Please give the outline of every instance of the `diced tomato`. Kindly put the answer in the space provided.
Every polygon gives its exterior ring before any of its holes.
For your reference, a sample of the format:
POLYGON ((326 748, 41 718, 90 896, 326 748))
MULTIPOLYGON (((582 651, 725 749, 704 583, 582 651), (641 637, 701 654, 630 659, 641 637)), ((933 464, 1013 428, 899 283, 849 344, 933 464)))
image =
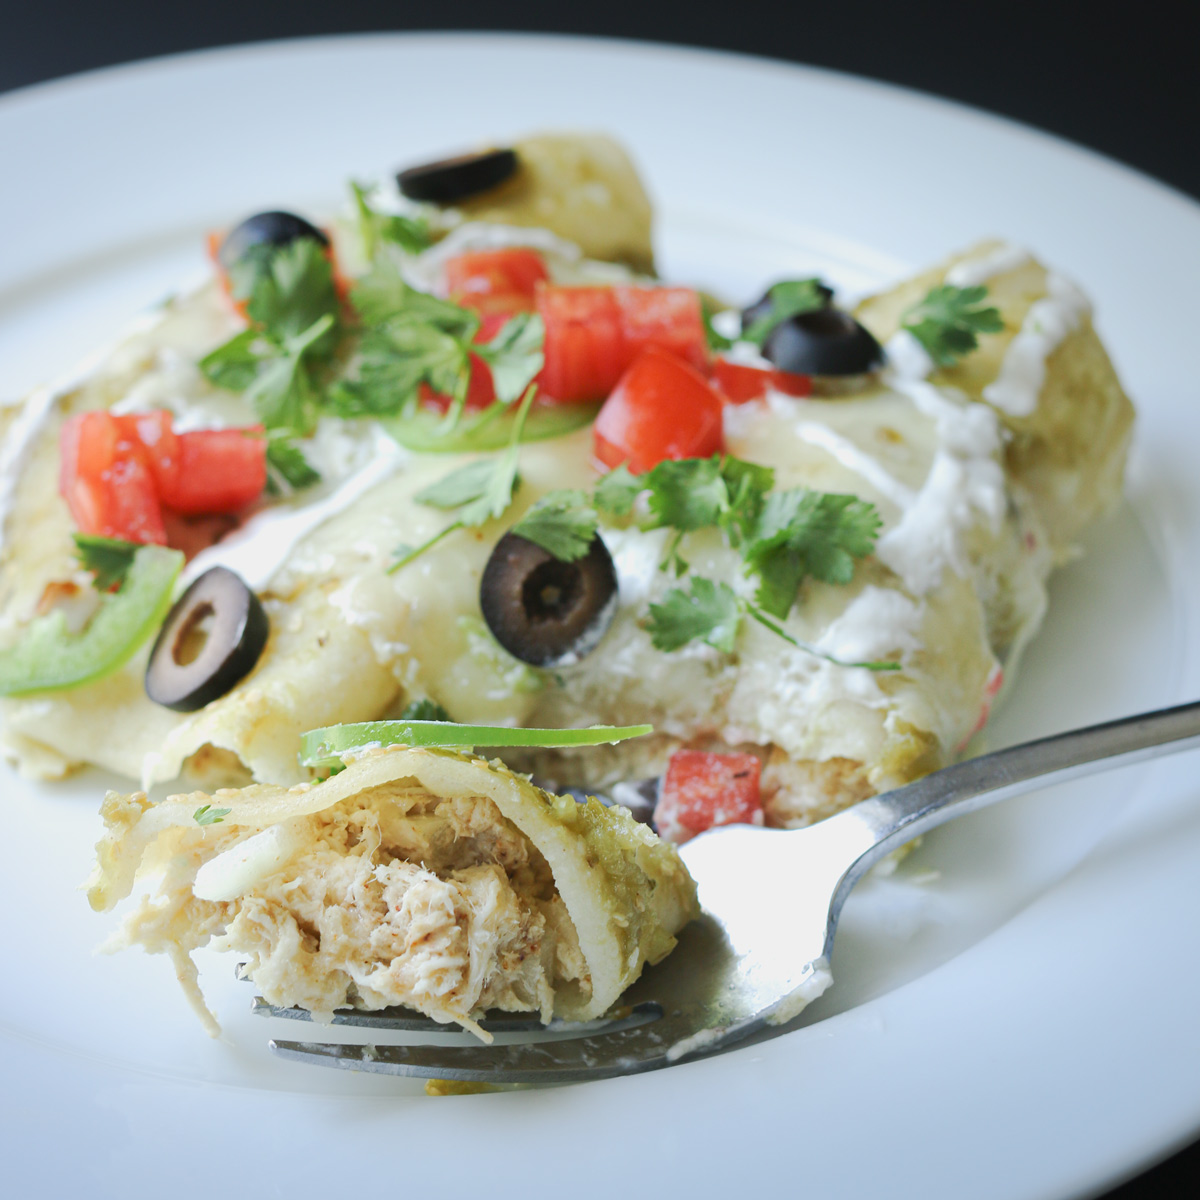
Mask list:
POLYGON ((738 404, 761 398, 770 388, 794 397, 802 397, 811 394, 811 377, 778 370, 737 363, 723 357, 717 357, 713 364, 713 375, 715 384, 724 397, 732 403, 738 404))
POLYGON ((60 436, 60 490, 80 531, 135 542, 168 543, 163 508, 186 515, 233 513, 259 497, 266 485, 266 442, 261 427, 174 433, 170 414, 162 411, 117 417, 106 411, 91 411, 66 420, 60 436))
POLYGON ((701 307, 698 295, 693 289, 678 287, 622 287, 612 288, 620 313, 621 326, 626 345, 627 363, 632 361, 645 348, 653 346, 669 351, 700 369, 706 368, 708 354, 701 307))
POLYGON ((679 844, 712 827, 740 823, 763 825, 764 818, 760 794, 760 760, 751 754, 724 754, 682 750, 671 755, 654 812, 654 822, 660 836, 679 844))
POLYGON ((179 437, 173 432, 171 413, 159 410, 148 413, 122 416, 115 418, 124 435, 140 449, 140 456, 149 468, 153 476, 157 493, 160 497, 172 486, 179 469, 179 437))
POLYGON ((153 476, 143 457, 141 443, 108 412, 95 410, 69 418, 63 425, 60 437, 60 491, 80 532, 134 542, 166 544, 166 535, 153 476))
POLYGON ((267 443, 261 426, 195 431, 177 435, 178 454, 176 471, 155 477, 160 483, 159 497, 163 505, 176 512, 188 515, 233 513, 247 506, 262 494, 267 482, 266 457, 267 443))
POLYGON ((700 368, 705 365, 707 353, 698 295, 687 288, 592 287, 543 286, 537 292, 537 309, 545 325, 544 366, 539 378, 544 394, 561 402, 591 401, 606 397, 623 373, 645 348, 655 347, 666 350, 700 368))
MULTIPOLYGON (((496 398, 491 370, 488 364, 476 355, 470 355, 471 369, 465 404, 467 410, 480 410, 489 406, 496 398)), ((446 412, 451 403, 451 396, 435 392, 423 382, 418 389, 419 398, 424 405, 446 412)))
POLYGON ((710 456, 722 450, 722 400, 695 368, 670 353, 653 347, 644 351, 621 378, 601 409, 593 429, 595 455, 600 462, 611 468, 625 462, 633 473, 641 474, 663 460, 710 456))
POLYGON ((543 258, 536 250, 523 246, 465 253, 447 260, 445 267, 445 284, 447 294, 461 305, 486 313, 510 313, 532 310, 538 285, 550 279, 543 258))
POLYGON ((543 287, 537 295, 537 309, 544 323, 544 365, 538 379, 545 395, 561 402, 600 400, 610 393, 629 363, 621 324, 621 313, 612 287, 543 287))

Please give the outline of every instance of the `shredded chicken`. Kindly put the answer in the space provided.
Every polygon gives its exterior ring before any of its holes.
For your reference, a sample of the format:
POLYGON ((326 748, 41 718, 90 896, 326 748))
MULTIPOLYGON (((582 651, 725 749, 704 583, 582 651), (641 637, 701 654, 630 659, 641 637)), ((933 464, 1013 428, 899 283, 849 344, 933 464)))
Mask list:
MULTIPOLYGON (((199 851, 173 862, 156 896, 143 901, 125 925, 120 942, 171 953, 191 998, 202 1008, 188 952, 212 939, 213 947, 247 956, 247 972, 271 1004, 306 1007, 320 1018, 346 1006, 372 1010, 398 1005, 415 1008, 441 1022, 455 1022, 487 1038, 471 1015, 491 1008, 536 1012, 549 1021, 556 987, 571 981, 589 984, 577 936, 544 858, 486 797, 438 799, 411 785, 387 785, 305 818, 301 850, 234 901, 198 900, 190 889, 203 862, 199 851)), ((218 844, 222 853, 248 839, 244 830, 218 844)), ((203 861, 214 858, 210 840, 203 861)))

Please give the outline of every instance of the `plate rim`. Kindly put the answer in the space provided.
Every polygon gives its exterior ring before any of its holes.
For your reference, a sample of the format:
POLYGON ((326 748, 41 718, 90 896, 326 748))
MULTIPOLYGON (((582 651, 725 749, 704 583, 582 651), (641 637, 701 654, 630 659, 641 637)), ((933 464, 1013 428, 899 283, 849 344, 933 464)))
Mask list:
MULTIPOLYGON (((916 90, 847 73, 746 54, 733 54, 710 48, 690 47, 632 39, 579 37, 570 35, 432 31, 417 33, 350 34, 318 37, 280 39, 184 52, 105 67, 39 83, 0 95, 0 133, 6 121, 26 100, 67 96, 77 89, 96 86, 102 89, 115 78, 141 74, 151 76, 184 60, 201 65, 223 58, 271 55, 294 49, 351 48, 357 43, 400 42, 491 42, 498 40, 525 45, 565 43, 588 48, 599 47, 617 55, 634 50, 654 57, 663 54, 682 59, 701 59, 748 64, 760 69, 764 63, 786 74, 799 73, 815 79, 829 79, 845 85, 903 95, 942 110, 950 109, 989 125, 998 124, 1059 150, 1066 150, 1089 165, 1150 187, 1160 200, 1183 203, 1191 220, 1200 219, 1200 205, 1192 197, 1133 167, 1028 124, 916 90)), ((1167 1140, 1146 1148, 1135 1165, 1115 1173, 1108 1172, 1081 1183, 1086 1187, 1112 1186, 1179 1147, 1200 1128, 1200 1095, 1196 1106, 1167 1140)), ((1088 867, 1086 860, 1058 886, 1088 867)), ((920 979, 888 996, 912 989, 921 983, 920 979)))

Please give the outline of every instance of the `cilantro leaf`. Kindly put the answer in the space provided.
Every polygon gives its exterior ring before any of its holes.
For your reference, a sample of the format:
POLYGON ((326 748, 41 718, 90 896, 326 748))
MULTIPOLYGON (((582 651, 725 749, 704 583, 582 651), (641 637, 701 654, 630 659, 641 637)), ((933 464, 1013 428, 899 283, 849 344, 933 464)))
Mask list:
POLYGON ((310 374, 309 355, 334 327, 334 318, 326 313, 299 333, 281 340, 252 330, 236 335, 199 361, 199 369, 214 383, 229 390, 242 391, 267 429, 283 428, 299 433, 309 432, 315 422, 320 393, 310 374))
POLYGON ((410 702, 400 714, 399 720, 404 721, 437 721, 450 722, 451 718, 445 708, 440 704, 428 698, 410 702))
POLYGON ((351 302, 366 326, 370 327, 398 317, 429 325, 453 336, 469 340, 479 328, 479 318, 476 314, 450 301, 441 299, 411 287, 405 282, 397 264, 389 260, 379 260, 353 287, 350 294, 351 302))
POLYGON ((824 308, 829 304, 830 291, 818 278, 808 278, 803 280, 783 281, 775 284, 768 290, 767 297, 770 303, 768 311, 756 317, 742 334, 743 340, 761 346, 777 325, 803 313, 824 308))
POLYGON ((192 816, 197 825, 205 826, 219 823, 223 823, 223 819, 231 812, 231 808, 214 808, 209 803, 196 809, 192 816))
POLYGON ((741 607, 737 596, 729 586, 703 577, 693 577, 690 582, 690 589, 674 588, 667 592, 661 603, 650 605, 647 626, 653 645, 662 652, 675 650, 693 640, 699 639, 719 650, 728 653, 733 651, 741 618, 741 607))
POLYGON ((396 559, 387 570, 391 573, 406 565, 449 534, 459 529, 481 525, 490 519, 501 517, 511 503, 518 480, 517 467, 524 424, 537 389, 531 385, 520 404, 508 445, 497 457, 476 460, 461 467, 417 493, 414 498, 421 503, 442 509, 459 508, 458 519, 418 546, 401 545, 395 549, 396 559))
POLYGON ((522 313, 510 318, 491 341, 473 346, 474 352, 490 366, 496 398, 503 403, 511 403, 522 395, 543 366, 544 327, 541 316, 536 313, 522 313))
POLYGON ((270 438, 267 446, 268 484, 273 487, 277 494, 283 491, 272 476, 278 476, 289 490, 300 490, 319 482, 321 476, 311 465, 299 447, 292 441, 285 438, 270 438))
POLYGON ((485 494, 495 467, 495 459, 480 458, 452 471, 441 479, 417 492, 413 498, 419 503, 442 509, 456 508, 477 500, 485 494))
POLYGON ((757 519, 766 496, 774 482, 774 470, 727 456, 715 456, 710 459, 663 460, 645 478, 645 486, 650 489, 649 505, 655 525, 672 527, 681 532, 716 526, 724 530, 736 547, 744 540, 757 519))
POLYGON ((360 344, 358 378, 340 383, 331 390, 330 403, 337 415, 347 417, 396 415, 414 406, 418 401, 420 384, 425 383, 436 392, 465 398, 470 364, 467 349, 457 337, 431 324, 399 315, 367 330, 360 344))
POLYGON ((379 212, 371 207, 368 200, 369 188, 351 180, 350 186, 354 199, 359 232, 364 254, 368 261, 373 259, 381 242, 393 242, 408 254, 417 254, 429 247, 432 241, 427 221, 423 219, 379 212))
MULTIPOLYGON (((245 303, 247 315, 255 324, 274 338, 281 340, 297 336, 324 317, 331 318, 324 331, 332 331, 339 309, 330 262, 322 245, 311 238, 300 238, 283 246, 260 245, 252 247, 230 270, 231 291, 235 299, 245 303)), ((328 336, 322 344, 322 351, 330 348, 334 337, 328 336)))
POLYGON ((982 286, 961 288, 944 284, 931 289, 923 299, 904 313, 903 325, 920 343, 938 366, 950 367, 961 357, 978 347, 978 334, 1000 332, 1005 326, 997 308, 981 305, 987 294, 987 288, 982 286))
POLYGON ((876 507, 853 496, 798 489, 767 495, 752 535, 742 551, 749 571, 759 575, 758 603, 768 614, 785 618, 805 577, 810 574, 828 583, 845 584, 853 577, 854 561, 872 552, 881 523, 876 507))
POLYGON ((602 477, 593 489, 592 501, 596 508, 615 517, 627 516, 632 510, 637 497, 646 487, 642 477, 633 475, 625 464, 621 464, 602 477))
POLYGON ((720 521, 735 547, 739 546, 751 533, 759 517, 766 499, 774 484, 774 469, 725 455, 721 462, 721 471, 728 494, 727 508, 720 521))
POLYGON ((245 391, 257 378, 263 356, 274 353, 276 348, 255 329, 247 329, 228 340, 200 360, 198 365, 204 375, 217 386, 235 392, 245 391))
POLYGON ((548 494, 537 501, 510 531, 537 544, 561 561, 570 562, 583 557, 588 553, 598 528, 598 518, 595 509, 588 505, 583 493, 578 491, 556 491, 548 494))
POLYGON ((119 539, 87 534, 73 534, 76 547, 76 554, 83 567, 94 574, 96 588, 100 591, 119 590, 123 584, 140 544, 119 539))
POLYGON ((721 471, 719 457, 703 459, 662 460, 646 475, 646 486, 650 489, 649 506, 656 525, 671 527, 681 532, 691 531, 717 524, 728 503, 728 493, 721 471))
POLYGON ((518 480, 517 470, 521 438, 526 417, 536 392, 536 387, 530 386, 519 408, 509 444, 494 462, 494 469, 483 494, 460 510, 460 520, 468 526, 480 525, 490 519, 501 517, 511 503, 518 480))

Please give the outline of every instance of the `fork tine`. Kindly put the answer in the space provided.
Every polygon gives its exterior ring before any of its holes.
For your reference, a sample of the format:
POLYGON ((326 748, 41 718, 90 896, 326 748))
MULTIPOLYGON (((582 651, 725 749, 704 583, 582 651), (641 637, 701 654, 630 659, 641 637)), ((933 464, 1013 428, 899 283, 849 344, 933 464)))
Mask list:
POLYGON ((667 1066, 693 1053, 714 1051, 751 1031, 746 1027, 709 1033, 697 1027, 697 1014, 689 1009, 631 1029, 585 1037, 499 1046, 472 1046, 350 1045, 272 1040, 269 1047, 279 1056, 297 1061, 366 1072, 493 1083, 569 1083, 642 1072, 667 1066))
MULTIPOLYGON (((377 1029, 390 1031, 453 1034, 469 1032, 457 1024, 437 1022, 414 1010, 397 1007, 370 1012, 355 1010, 335 1010, 329 1025, 377 1029)), ((480 1020, 479 1025, 489 1033, 510 1033, 542 1031, 555 1028, 555 1023, 544 1025, 536 1014, 514 1013, 494 1015, 480 1020)), ((273 1006, 259 996, 253 999, 252 1011, 255 1015, 302 1021, 312 1021, 312 1013, 305 1008, 273 1006)), ((605 1027, 610 1021, 606 1019, 595 1024, 596 1029, 605 1027)))
MULTIPOLYGON (((655 1004, 638 1006, 620 1005, 592 1021, 576 1022, 556 1018, 545 1024, 536 1014, 497 1012, 482 1018, 476 1023, 489 1033, 570 1033, 578 1035, 614 1030, 656 1018, 661 1010, 655 1004)), ((439 1022, 416 1011, 398 1006, 374 1011, 336 1010, 330 1021, 321 1024, 382 1030, 392 1032, 412 1032, 436 1034, 461 1034, 471 1031, 451 1022, 439 1022)), ((304 1021, 314 1021, 311 1010, 298 1007, 281 1007, 272 1005, 260 996, 254 996, 251 1013, 258 1016, 304 1021)))

